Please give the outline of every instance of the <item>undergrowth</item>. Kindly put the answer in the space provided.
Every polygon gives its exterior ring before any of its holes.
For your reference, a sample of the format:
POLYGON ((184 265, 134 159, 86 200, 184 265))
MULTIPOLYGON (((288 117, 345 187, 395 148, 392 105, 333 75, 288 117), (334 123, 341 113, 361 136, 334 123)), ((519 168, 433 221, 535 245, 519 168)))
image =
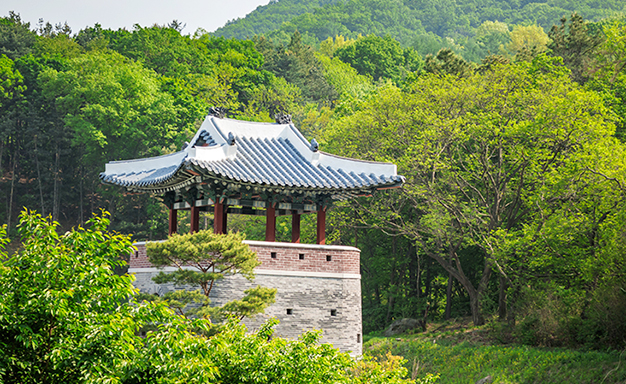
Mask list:
POLYGON ((446 323, 442 325, 433 326, 425 333, 388 338, 373 336, 365 339, 364 350, 372 356, 383 357, 389 353, 406 358, 406 367, 413 378, 418 379, 433 375, 439 376, 438 384, 462 384, 473 383, 490 375, 493 384, 567 383, 594 384, 626 384, 626 351, 589 351, 560 348, 543 348, 520 345, 501 345, 492 335, 487 327, 471 327, 466 324, 446 323))

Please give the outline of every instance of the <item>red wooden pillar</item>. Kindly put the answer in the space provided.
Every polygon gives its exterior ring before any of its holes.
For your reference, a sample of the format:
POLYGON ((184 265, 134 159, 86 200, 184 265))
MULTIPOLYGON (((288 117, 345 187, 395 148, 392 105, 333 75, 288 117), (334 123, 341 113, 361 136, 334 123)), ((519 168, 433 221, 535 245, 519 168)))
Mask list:
POLYGON ((214 205, 214 233, 217 234, 223 234, 224 232, 224 220, 225 216, 224 211, 224 204, 219 202, 220 201, 216 201, 214 205))
POLYGON ((169 212, 169 235, 171 235, 177 232, 177 210, 172 207, 174 206, 171 206, 169 212))
POLYGON ((292 231, 291 242, 294 243, 300 243, 300 218, 301 220, 300 214, 298 214, 296 210, 292 211, 292 231))
POLYGON ((266 211, 266 230, 265 241, 272 242, 276 241, 276 220, 275 209, 269 202, 266 211))
POLYGON ((190 233, 197 233, 199 230, 199 216, 200 208, 192 205, 191 210, 190 218, 191 223, 190 228, 190 233))
POLYGON ((323 207, 320 207, 317 212, 317 244, 325 244, 325 235, 326 213, 323 207))
POLYGON ((227 205, 223 205, 223 213, 222 224, 222 228, 223 234, 227 234, 227 215, 228 207, 227 205))

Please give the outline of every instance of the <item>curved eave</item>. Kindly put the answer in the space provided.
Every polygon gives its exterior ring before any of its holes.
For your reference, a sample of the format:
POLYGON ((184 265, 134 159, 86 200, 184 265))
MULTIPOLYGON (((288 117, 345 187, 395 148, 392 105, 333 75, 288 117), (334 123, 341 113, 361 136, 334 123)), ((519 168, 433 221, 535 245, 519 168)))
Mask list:
POLYGON ((223 163, 228 161, 205 163, 192 158, 186 160, 172 172, 157 179, 153 179, 147 182, 132 182, 127 179, 132 175, 122 175, 123 177, 101 173, 100 177, 103 183, 124 187, 133 192, 163 193, 185 187, 208 179, 225 184, 235 184, 255 190, 286 191, 292 193, 331 194, 329 195, 345 194, 354 196, 379 190, 398 188, 404 183, 404 176, 382 176, 374 177, 365 174, 357 175, 362 181, 349 186, 327 185, 317 185, 313 183, 305 185, 301 184, 261 180, 250 177, 240 177, 228 169, 223 163), (380 179, 377 184, 374 179, 380 179))

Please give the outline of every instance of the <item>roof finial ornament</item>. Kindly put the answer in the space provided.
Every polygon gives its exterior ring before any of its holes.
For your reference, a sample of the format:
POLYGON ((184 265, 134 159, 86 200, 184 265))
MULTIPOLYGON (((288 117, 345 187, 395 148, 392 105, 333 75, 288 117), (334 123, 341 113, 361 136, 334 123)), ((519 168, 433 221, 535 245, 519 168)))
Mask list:
POLYGON ((225 109, 221 107, 211 107, 210 106, 208 115, 211 116, 213 116, 221 119, 225 117, 225 109))
POLYGON ((313 152, 317 152, 319 149, 319 145, 315 139, 314 138, 311 140, 310 147, 313 152))
POLYGON ((235 138, 232 132, 229 132, 227 140, 228 145, 232 145, 231 146, 235 144, 235 138))
POLYGON ((290 114, 282 113, 282 112, 274 115, 276 123, 281 124, 291 124, 292 122, 291 116, 290 114))

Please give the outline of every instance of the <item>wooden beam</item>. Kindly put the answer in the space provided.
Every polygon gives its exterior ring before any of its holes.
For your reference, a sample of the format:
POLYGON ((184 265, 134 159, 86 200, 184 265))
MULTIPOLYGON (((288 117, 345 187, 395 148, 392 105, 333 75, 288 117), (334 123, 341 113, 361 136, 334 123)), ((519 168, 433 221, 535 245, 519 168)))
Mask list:
MULTIPOLYGON (((293 210, 303 211, 303 213, 309 213, 316 212, 317 208, 315 204, 289 203, 278 203, 275 208, 277 216, 284 215, 290 215, 293 210)), ((223 201, 223 204, 230 206, 237 206, 259 208, 265 208, 270 204, 264 201, 254 200, 248 200, 228 198, 223 201)), ((195 200, 195 207, 203 207, 204 210, 210 210, 214 203, 213 199, 208 198, 195 200)), ((191 205, 185 201, 174 203, 174 209, 181 210, 186 210, 191 208, 191 205)), ((231 211, 234 208, 230 208, 231 211)))
POLYGON ((177 232, 177 210, 172 207, 169 211, 169 233, 167 234, 171 235, 177 232))
POLYGON ((223 204, 219 202, 215 202, 214 207, 214 233, 217 234, 223 234, 224 232, 224 204, 223 204))
POLYGON ((266 230, 265 241, 272 242, 276 241, 276 223, 275 208, 268 204, 268 207, 266 211, 266 230))
POLYGON ((326 218, 326 213, 323 207, 320 207, 317 212, 317 244, 325 244, 325 240, 326 234, 325 236, 326 218))
POLYGON ((199 214, 200 210, 199 207, 191 207, 191 213, 190 218, 191 220, 190 233, 197 233, 199 230, 199 214))
POLYGON ((300 243, 300 218, 301 220, 300 214, 296 211, 292 211, 292 223, 291 242, 294 243, 300 243))

